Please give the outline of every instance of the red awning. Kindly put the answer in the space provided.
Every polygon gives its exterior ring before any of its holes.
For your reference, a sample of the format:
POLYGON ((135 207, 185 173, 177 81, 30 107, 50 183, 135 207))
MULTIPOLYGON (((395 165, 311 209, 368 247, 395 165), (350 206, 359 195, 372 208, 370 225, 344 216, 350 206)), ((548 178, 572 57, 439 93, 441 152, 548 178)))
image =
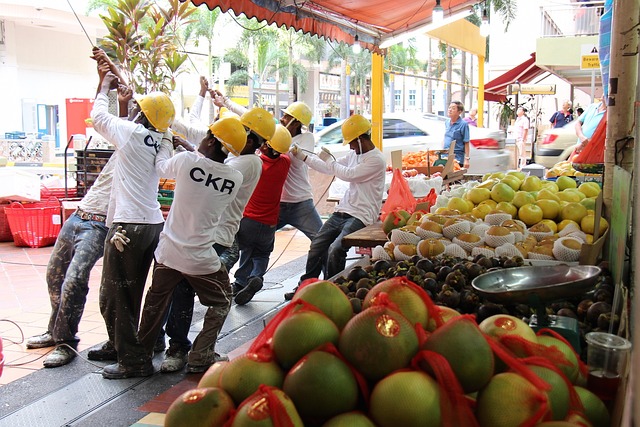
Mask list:
MULTIPOLYGON (((436 0, 428 0, 417 2, 413 0, 322 0, 306 1, 278 0, 179 0, 190 1, 196 6, 205 5, 212 10, 219 7, 222 13, 232 9, 236 15, 242 13, 250 18, 254 17, 261 21, 266 20, 269 24, 274 23, 332 40, 353 44, 356 36, 364 48, 379 52, 379 45, 382 38, 401 34, 413 30, 431 22, 432 11, 436 4, 436 0)), ((470 8, 477 0, 442 0, 441 4, 444 9, 446 17, 470 8)))
POLYGON ((507 86, 517 82, 525 84, 530 82, 542 74, 547 72, 535 65, 536 57, 535 51, 528 60, 520 64, 496 78, 485 84, 485 93, 484 97, 485 101, 491 101, 502 102, 506 100, 507 90, 507 86))

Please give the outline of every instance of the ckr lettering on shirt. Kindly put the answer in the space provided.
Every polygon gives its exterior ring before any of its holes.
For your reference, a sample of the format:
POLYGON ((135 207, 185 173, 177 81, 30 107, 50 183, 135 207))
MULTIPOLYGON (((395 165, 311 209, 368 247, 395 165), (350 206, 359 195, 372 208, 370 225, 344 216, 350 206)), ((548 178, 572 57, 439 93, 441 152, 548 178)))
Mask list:
POLYGON ((227 192, 231 195, 235 186, 235 182, 231 180, 225 179, 221 177, 215 177, 211 174, 207 174, 203 169, 197 167, 193 167, 190 172, 190 176, 192 180, 199 183, 204 182, 205 187, 212 187, 216 190, 222 193, 227 192))
POLYGON ((147 135, 144 139, 144 144, 149 147, 153 147, 157 155, 158 151, 159 153, 160 144, 156 141, 155 141, 151 135, 147 135))

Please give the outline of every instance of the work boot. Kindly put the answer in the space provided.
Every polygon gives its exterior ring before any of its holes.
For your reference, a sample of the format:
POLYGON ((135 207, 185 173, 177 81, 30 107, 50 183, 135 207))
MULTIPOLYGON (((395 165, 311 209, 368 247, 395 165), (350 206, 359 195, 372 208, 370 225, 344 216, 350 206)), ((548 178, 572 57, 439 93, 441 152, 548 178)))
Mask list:
POLYGON ((166 352, 165 357, 160 367, 160 373, 169 373, 181 371, 185 366, 187 362, 188 351, 182 349, 170 347, 166 352))
POLYGON ((118 363, 107 366, 103 368, 102 375, 104 379, 120 379, 136 377, 147 377, 154 374, 154 368, 151 361, 149 361, 139 366, 128 366, 118 363))
POLYGON ((107 340, 100 348, 96 350, 90 350, 87 355, 87 359, 94 361, 106 361, 117 360, 117 352, 115 348, 111 342, 107 340))
POLYGON ((26 349, 35 349, 51 347, 57 344, 53 338, 51 333, 47 331, 45 333, 27 338, 26 343, 26 349))
POLYGON ((43 362, 44 368, 54 368, 58 367, 63 366, 71 362, 76 356, 76 352, 66 344, 61 344, 56 347, 52 352, 47 355, 43 362))
POLYGON ((263 278, 256 276, 254 276, 249 278, 246 286, 235 296, 234 301, 239 305, 244 305, 251 301, 254 296, 258 291, 262 289, 263 285, 263 278))
POLYGON ((295 295, 296 291, 297 291, 298 287, 297 287, 293 289, 293 291, 285 293, 284 295, 284 299, 287 301, 291 301, 295 295))
POLYGON ((235 297, 238 293, 242 291, 243 287, 234 282, 232 285, 232 295, 235 297))
POLYGON ((229 361, 229 357, 225 355, 221 355, 215 352, 214 360, 209 363, 202 364, 198 365, 188 364, 187 367, 187 373, 202 373, 208 370, 208 368, 217 362, 225 361, 229 361))
POLYGON ((153 349, 154 353, 158 353, 163 352, 166 348, 166 344, 163 336, 162 339, 158 339, 155 344, 153 349))

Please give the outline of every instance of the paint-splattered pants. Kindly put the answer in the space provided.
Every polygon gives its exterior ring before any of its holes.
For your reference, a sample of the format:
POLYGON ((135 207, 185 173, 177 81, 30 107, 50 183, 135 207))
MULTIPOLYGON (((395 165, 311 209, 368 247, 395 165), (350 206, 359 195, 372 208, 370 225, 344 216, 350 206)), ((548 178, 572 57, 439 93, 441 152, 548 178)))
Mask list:
POLYGON ((61 229, 49 261, 47 267, 46 277, 51 306, 51 312, 48 329, 57 343, 65 343, 75 348, 79 340, 76 335, 83 312, 89 288, 89 276, 91 270, 104 251, 104 242, 108 229, 103 222, 82 219, 74 213, 65 222, 61 229))

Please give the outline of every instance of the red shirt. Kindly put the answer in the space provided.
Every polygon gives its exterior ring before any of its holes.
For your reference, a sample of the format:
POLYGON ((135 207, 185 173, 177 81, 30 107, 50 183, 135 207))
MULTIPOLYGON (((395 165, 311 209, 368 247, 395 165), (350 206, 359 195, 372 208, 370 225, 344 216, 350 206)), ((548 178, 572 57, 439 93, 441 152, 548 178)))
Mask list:
POLYGON ((287 177, 291 162, 290 158, 286 155, 280 155, 277 159, 272 159, 261 153, 260 157, 262 161, 262 174, 254 191, 245 208, 243 216, 267 225, 277 225, 279 214, 279 207, 282 190, 287 177))

